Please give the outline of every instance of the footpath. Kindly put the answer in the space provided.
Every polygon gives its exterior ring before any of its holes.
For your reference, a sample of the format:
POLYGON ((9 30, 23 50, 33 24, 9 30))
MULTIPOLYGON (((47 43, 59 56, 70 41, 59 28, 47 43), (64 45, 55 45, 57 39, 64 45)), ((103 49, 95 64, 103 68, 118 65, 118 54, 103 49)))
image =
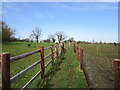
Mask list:
POLYGON ((50 68, 49 72, 47 72, 43 83, 39 83, 37 86, 37 88, 87 88, 87 85, 86 80, 84 74, 82 70, 80 70, 80 64, 76 57, 75 52, 74 54, 73 49, 71 46, 66 52, 61 54, 59 58, 60 59, 56 59, 53 67, 50 68))

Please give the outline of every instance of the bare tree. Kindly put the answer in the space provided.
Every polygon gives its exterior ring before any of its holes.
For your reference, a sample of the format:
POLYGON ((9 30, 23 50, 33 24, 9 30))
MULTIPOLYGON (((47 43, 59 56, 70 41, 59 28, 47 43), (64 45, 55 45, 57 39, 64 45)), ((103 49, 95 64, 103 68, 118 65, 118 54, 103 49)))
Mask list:
POLYGON ((69 37, 68 41, 73 42, 71 41, 75 41, 73 37, 69 37))
POLYGON ((53 44, 54 43, 56 39, 55 40, 55 35, 49 35, 48 38, 52 40, 53 44))
POLYGON ((33 29, 31 36, 32 35, 35 39, 38 44, 39 39, 41 35, 41 31, 42 32, 40 28, 39 27, 35 27, 34 31, 33 29))
POLYGON ((33 34, 30 34, 29 38, 30 42, 33 42, 34 41, 34 37, 33 34))
POLYGON ((67 36, 62 32, 57 32, 56 35, 59 43, 63 40, 67 38, 67 36))

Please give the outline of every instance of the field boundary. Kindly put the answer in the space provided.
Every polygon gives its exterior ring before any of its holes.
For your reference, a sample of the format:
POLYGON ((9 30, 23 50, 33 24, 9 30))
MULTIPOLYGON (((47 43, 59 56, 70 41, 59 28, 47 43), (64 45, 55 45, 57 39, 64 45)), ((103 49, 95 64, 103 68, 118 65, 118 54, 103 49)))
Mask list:
MULTIPOLYGON (((30 70, 34 67, 39 64, 41 64, 41 70, 32 77, 31 80, 30 80, 21 88, 23 89, 27 88, 32 82, 33 81, 34 81, 37 76, 41 74, 41 79, 44 79, 44 71, 46 67, 52 63, 52 65, 54 64, 54 60, 55 58, 59 58, 59 53, 60 55, 63 51, 64 53, 65 47, 64 42, 59 44, 57 42, 56 45, 53 45, 47 48, 44 48, 44 46, 41 46, 38 50, 23 54, 18 56, 12 57, 10 59, 10 53, 3 53, 1 54, 2 60, 0 63, 0 65, 2 68, 2 86, 0 86, 1 87, 3 88, 1 89, 9 88, 11 87, 11 83, 12 83, 22 76, 24 74, 30 70), (40 53, 40 60, 36 62, 20 72, 14 76, 10 78, 10 64, 13 62, 21 59, 32 55, 36 53, 40 53), (51 56, 51 60, 45 65, 44 64, 44 60, 48 58, 49 57, 51 56), (47 50, 51 50, 51 54, 50 52, 47 56, 44 56, 44 51, 46 51, 47 50)), ((80 63, 80 68, 84 73, 88 87, 89 89, 94 88, 90 79, 89 74, 86 69, 85 61, 85 57, 83 53, 83 48, 75 42, 72 42, 72 45, 74 50, 73 50, 76 55, 77 59, 80 63)), ((120 73, 120 59, 114 59, 114 69, 115 75, 114 79, 115 81, 114 86, 119 89, 120 87, 120 77, 119 79, 120 73)), ((71 42, 68 46, 69 48, 70 46, 71 42)), ((69 53, 71 53, 70 51, 69 53)))
POLYGON ((80 69, 83 70, 86 80, 89 90, 91 88, 93 88, 93 86, 91 82, 90 78, 86 70, 85 65, 85 61, 84 63, 85 59, 83 53, 83 48, 81 47, 76 43, 74 43, 74 53, 76 53, 77 58, 80 63, 80 69))
POLYGON ((64 46, 65 43, 63 42, 60 44, 56 43, 56 45, 52 45, 51 47, 45 48, 43 47, 45 46, 41 46, 39 50, 38 48, 38 50, 27 53, 13 57, 10 58, 10 53, 6 52, 7 53, 2 53, 2 60, 1 64, 2 68, 2 89, 9 88, 11 87, 11 83, 12 83, 22 76, 24 74, 30 70, 34 67, 39 64, 41 64, 41 70, 32 77, 31 80, 28 81, 22 88, 22 90, 28 87, 28 85, 30 85, 40 73, 41 75, 41 79, 44 79, 44 71, 47 66, 48 66, 51 62, 53 66, 54 64, 54 60, 55 58, 59 58, 59 54, 63 52, 64 52, 65 49, 64 46), (10 78, 10 64, 13 62, 21 59, 32 55, 36 53, 40 53, 40 60, 31 65, 25 69, 14 76, 10 78), (46 56, 44 56, 44 51, 49 50, 51 49, 51 53, 46 56), (44 64, 44 60, 48 58, 49 57, 51 56, 51 60, 45 65, 44 64))
MULTIPOLYGON (((74 51, 76 54, 77 58, 80 63, 80 69, 83 70, 85 76, 89 89, 92 88, 94 88, 91 81, 89 76, 85 67, 85 58, 83 54, 83 48, 81 47, 75 42, 74 45, 74 51)), ((115 78, 114 76, 115 81, 114 84, 115 88, 120 89, 120 77, 119 79, 120 73, 120 59, 114 59, 114 66, 115 78)))

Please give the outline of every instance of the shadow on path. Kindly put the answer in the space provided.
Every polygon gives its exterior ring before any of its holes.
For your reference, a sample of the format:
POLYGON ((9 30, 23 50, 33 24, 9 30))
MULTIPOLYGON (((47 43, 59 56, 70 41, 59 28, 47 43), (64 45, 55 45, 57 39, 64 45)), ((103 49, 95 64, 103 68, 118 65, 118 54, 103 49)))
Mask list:
POLYGON ((50 83, 50 82, 55 74, 56 74, 60 69, 61 71, 60 66, 63 62, 63 61, 65 58, 65 53, 61 53, 60 57, 57 59, 56 58, 56 62, 54 64, 49 70, 46 74, 45 77, 45 79, 40 81, 37 85, 36 87, 39 88, 49 88, 47 90, 50 88, 51 88, 55 85, 50 83))

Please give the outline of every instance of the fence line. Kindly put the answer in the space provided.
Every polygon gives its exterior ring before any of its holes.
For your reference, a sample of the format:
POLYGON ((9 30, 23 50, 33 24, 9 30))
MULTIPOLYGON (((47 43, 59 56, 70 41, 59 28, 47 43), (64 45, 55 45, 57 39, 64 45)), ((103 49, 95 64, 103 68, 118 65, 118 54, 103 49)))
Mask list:
POLYGON ((92 86, 91 80, 90 82, 90 78, 86 70, 85 65, 85 60, 83 56, 84 56, 83 53, 83 48, 78 45, 77 45, 76 41, 73 45, 74 47, 74 52, 76 53, 77 59, 80 63, 80 69, 83 70, 86 80, 86 81, 88 85, 89 90, 90 88, 94 88, 92 86))
POLYGON ((42 62, 40 61, 38 61, 36 62, 27 68, 22 71, 11 78, 11 83, 12 83, 22 76, 24 74, 27 72, 40 63, 42 62))
POLYGON ((24 89, 29 86, 36 77, 40 74, 41 74, 41 79, 44 79, 44 71, 47 66, 48 66, 51 62, 53 66, 54 64, 54 59, 59 57, 59 55, 62 51, 63 53, 64 47, 64 43, 62 43, 59 47, 59 45, 57 42, 56 45, 46 48, 43 47, 45 46, 41 46, 39 50, 38 48, 38 50, 27 53, 13 57, 10 58, 10 53, 2 53, 2 63, 1 61, 2 67, 2 89, 9 88, 10 88, 11 84, 12 83, 22 76, 24 74, 30 70, 34 67, 39 64, 41 64, 41 70, 32 77, 31 80, 26 83, 22 88, 23 89, 24 89), (22 71, 17 74, 11 78, 10 77, 10 64, 15 61, 23 58, 27 57, 36 53, 40 52, 38 53, 40 53, 40 60, 31 65, 22 71), (51 53, 46 56, 44 56, 44 51, 47 50, 48 50, 51 49, 51 53), (48 58, 49 57, 51 56, 51 60, 45 65, 44 64, 44 60, 48 58))
POLYGON ((10 62, 13 62, 20 59, 27 57, 36 53, 40 52, 40 50, 35 50, 37 51, 34 51, 27 53, 17 56, 13 57, 10 58, 10 62))
MULTIPOLYGON (((68 46, 69 48, 71 45, 70 41, 68 44, 69 45, 62 43, 60 44, 56 43, 56 45, 46 48, 43 47, 45 46, 41 46, 38 50, 27 53, 13 57, 10 58, 10 53, 2 53, 1 58, 2 56, 2 62, 0 62, 0 64, 2 68, 2 86, 0 86, 2 89, 9 88, 10 88, 12 82, 13 83, 18 79, 24 74, 39 64, 41 64, 41 70, 36 73, 22 88, 22 90, 28 87, 35 79, 35 78, 41 74, 41 78, 44 79, 44 71, 46 67, 52 63, 53 66, 54 64, 54 60, 55 58, 59 58, 59 54, 63 52, 64 52, 64 47, 68 46), (36 53, 37 53, 39 52, 41 56, 39 60, 25 69, 14 76, 10 78, 10 64, 13 62, 23 58, 27 57, 36 53), (51 53, 46 56, 44 56, 44 51, 47 50, 48 50, 51 49, 51 53), (45 65, 44 64, 44 60, 48 58, 49 57, 51 56, 51 60, 45 65)), ((85 58, 83 54, 83 48, 78 45, 76 44, 78 43, 73 43, 74 51, 76 53, 77 59, 80 63, 80 69, 83 70, 89 89, 93 88, 90 78, 85 67, 85 58)), ((115 88, 116 88, 120 89, 120 77, 119 79, 120 73, 120 59, 114 59, 114 64, 115 80, 115 88)))
MULTIPOLYGON (((80 69, 83 70, 85 76, 89 89, 93 88, 93 86, 91 82, 90 78, 85 67, 85 58, 83 54, 83 48, 76 44, 78 43, 74 42, 73 47, 74 45, 74 52, 76 53, 78 61, 80 62, 80 69)), ((115 79, 115 88, 117 88, 119 90, 120 88, 120 59, 114 59, 114 65, 115 79)))

